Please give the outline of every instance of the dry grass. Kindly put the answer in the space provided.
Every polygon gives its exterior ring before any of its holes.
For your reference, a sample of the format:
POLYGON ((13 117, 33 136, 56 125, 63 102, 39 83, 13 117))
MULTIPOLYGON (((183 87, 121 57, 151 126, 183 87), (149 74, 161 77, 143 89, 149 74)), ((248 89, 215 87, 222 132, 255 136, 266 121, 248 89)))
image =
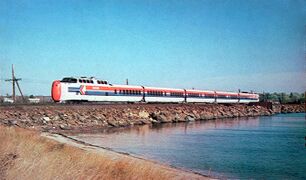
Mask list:
POLYGON ((133 160, 124 158, 114 158, 97 154, 64 144, 52 140, 41 136, 39 133, 19 128, 7 127, 0 126, 0 179, 84 179, 152 179, 156 179, 160 180, 165 179, 188 179, 188 176, 178 176, 176 171, 172 171, 166 168, 161 168, 157 165, 150 162, 142 161, 137 159, 133 160))

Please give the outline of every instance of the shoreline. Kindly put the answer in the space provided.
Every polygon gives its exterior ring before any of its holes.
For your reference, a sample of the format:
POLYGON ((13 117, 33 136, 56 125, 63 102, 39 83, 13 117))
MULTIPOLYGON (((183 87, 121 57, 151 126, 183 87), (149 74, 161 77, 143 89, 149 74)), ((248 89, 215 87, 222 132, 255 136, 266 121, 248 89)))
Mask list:
POLYGON ((162 162, 149 159, 145 157, 134 154, 129 153, 120 151, 117 151, 111 148, 91 144, 74 138, 64 134, 58 133, 43 133, 42 136, 47 138, 52 139, 61 143, 63 143, 88 151, 96 153, 105 153, 110 154, 114 156, 121 156, 148 162, 161 167, 162 168, 170 169, 172 171, 178 171, 175 173, 182 173, 188 175, 188 178, 195 179, 199 179, 197 178, 204 179, 214 179, 214 177, 194 171, 193 170, 175 166, 170 164, 166 164, 162 162))
POLYGON ((7 126, 13 126, 45 132, 59 133, 66 132, 76 132, 97 131, 114 128, 122 128, 148 124, 174 123, 229 118, 243 117, 268 116, 280 113, 301 112, 305 112, 305 104, 299 104, 273 105, 272 108, 256 105, 234 104, 147 104, 102 104, 100 105, 94 104, 92 105, 59 105, 27 106, 23 105, 19 106, 0 106, 0 124, 7 126))
MULTIPOLYGON (((158 105, 154 104, 142 105, 124 105, 88 105, 82 106, 78 105, 70 106, 10 106, 0 107, 0 128, 8 128, 19 129, 35 133, 39 133, 42 138, 46 138, 55 141, 60 144, 67 146, 71 146, 89 153, 105 155, 111 158, 120 158, 133 160, 137 160, 141 163, 149 163, 150 168, 154 167, 160 170, 165 170, 165 172, 177 174, 183 179, 210 179, 215 177, 201 173, 152 160, 139 156, 123 152, 118 152, 110 148, 93 145, 79 140, 69 136, 70 133, 98 132, 99 133, 114 129, 115 130, 144 125, 152 125, 164 123, 174 123, 198 121, 231 118, 263 116, 268 116, 280 113, 294 113, 305 112, 304 104, 296 105, 279 105, 275 106, 271 109, 259 106, 239 105, 203 104, 202 105, 194 104, 189 105, 183 104, 164 104, 158 105), (97 124, 98 120, 105 124, 97 124)), ((0 169, 0 175, 8 167, 4 167, 4 170, 0 169)))
POLYGON ((7 127, 0 125, 0 179, 32 179, 33 177, 47 179, 69 179, 73 178, 82 179, 152 179, 160 180, 173 179, 193 179, 197 180, 204 179, 213 179, 202 174, 185 169, 179 168, 159 162, 132 155, 125 153, 120 153, 113 150, 92 145, 72 139, 66 136, 55 134, 38 132, 16 127, 7 127))

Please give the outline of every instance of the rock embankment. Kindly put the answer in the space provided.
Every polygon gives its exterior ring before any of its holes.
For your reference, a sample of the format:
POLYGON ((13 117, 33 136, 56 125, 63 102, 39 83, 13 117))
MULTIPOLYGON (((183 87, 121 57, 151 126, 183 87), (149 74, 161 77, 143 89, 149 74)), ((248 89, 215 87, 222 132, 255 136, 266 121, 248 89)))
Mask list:
POLYGON ((184 122, 200 120, 205 120, 221 118, 226 118, 252 116, 272 115, 276 113, 301 112, 305 112, 304 105, 276 105, 271 109, 259 106, 253 106, 238 104, 229 105, 213 104, 127 104, 107 105, 62 105, 28 106, 4 106, 0 107, 0 124, 9 125, 14 125, 25 128, 32 128, 45 131, 70 130, 80 130, 85 129, 115 127, 123 127, 135 125, 178 122, 184 122))

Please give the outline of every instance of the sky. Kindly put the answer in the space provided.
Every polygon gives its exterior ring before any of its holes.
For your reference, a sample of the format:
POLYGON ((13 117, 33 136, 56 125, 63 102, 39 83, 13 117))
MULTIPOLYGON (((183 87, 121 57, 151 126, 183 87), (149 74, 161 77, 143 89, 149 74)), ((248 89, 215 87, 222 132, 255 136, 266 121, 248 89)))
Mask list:
POLYGON ((244 91, 267 92, 304 92, 306 88, 306 1, 300 0, 162 0, 113 0, 107 1, 95 0, 0 0, 0 95, 11 94, 11 83, 3 81, 11 76, 11 65, 14 64, 16 77, 21 78, 20 85, 24 93, 28 95, 50 95, 52 81, 68 76, 92 76, 109 81, 114 84, 124 84, 127 77, 132 85, 212 90, 236 91, 240 89, 244 91))

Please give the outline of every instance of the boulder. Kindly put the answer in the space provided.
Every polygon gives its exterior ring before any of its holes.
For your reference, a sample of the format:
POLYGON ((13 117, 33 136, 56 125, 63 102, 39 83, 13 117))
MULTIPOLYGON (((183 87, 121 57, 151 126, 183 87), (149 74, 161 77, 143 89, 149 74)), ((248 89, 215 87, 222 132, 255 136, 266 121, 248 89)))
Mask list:
POLYGON ((151 118, 161 123, 165 123, 173 121, 163 113, 151 113, 150 116, 151 118))
POLYGON ((46 116, 42 118, 43 120, 44 121, 49 122, 51 119, 48 117, 46 116))
POLYGON ((178 122, 185 122, 186 121, 184 117, 183 116, 179 114, 175 114, 174 119, 171 121, 178 122))
POLYGON ((119 125, 118 121, 111 119, 106 121, 108 122, 107 123, 111 126, 115 127, 119 127, 119 125))
POLYGON ((60 129, 64 130, 68 130, 72 129, 68 126, 62 124, 58 126, 60 127, 60 129))
POLYGON ((8 120, 7 123, 9 126, 13 126, 18 125, 18 121, 16 120, 8 120))
POLYGON ((140 111, 138 114, 139 118, 149 118, 150 116, 150 114, 148 112, 144 111, 140 111))
POLYGON ((186 121, 195 121, 195 117, 191 115, 187 115, 185 118, 186 121))

